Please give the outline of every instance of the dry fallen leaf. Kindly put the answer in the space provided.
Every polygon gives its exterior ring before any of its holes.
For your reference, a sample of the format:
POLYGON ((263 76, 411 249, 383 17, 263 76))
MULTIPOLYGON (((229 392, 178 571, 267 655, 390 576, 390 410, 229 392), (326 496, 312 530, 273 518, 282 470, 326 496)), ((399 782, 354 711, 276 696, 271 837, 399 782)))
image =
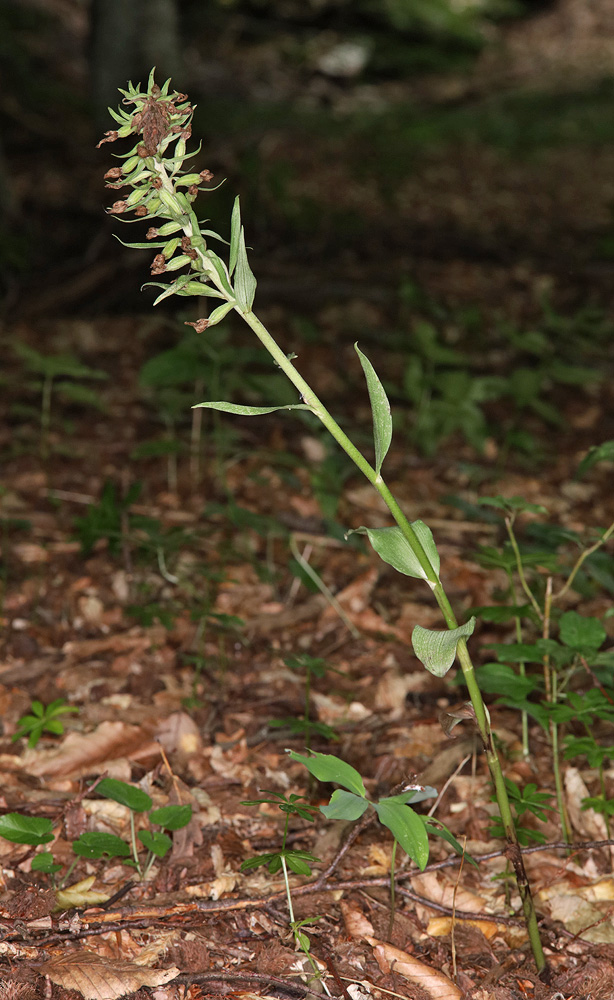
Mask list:
POLYGON ((450 979, 442 973, 431 968, 407 953, 389 944, 380 942, 374 945, 374 955, 383 973, 392 971, 412 981, 435 1000, 461 1000, 462 994, 460 989, 454 985, 450 979))
POLYGON ((64 910, 79 907, 86 907, 95 906, 105 902, 109 899, 109 894, 92 890, 92 886, 95 880, 96 876, 92 875, 73 884, 65 888, 56 891, 56 910, 64 910))
POLYGON ((134 726, 118 721, 106 721, 101 723, 95 731, 85 734, 74 732, 69 733, 60 746, 49 750, 39 749, 27 751, 23 758, 23 767, 28 773, 38 776, 77 776, 82 773, 98 773, 97 765, 129 755, 150 741, 154 723, 134 726))
POLYGON ((61 957, 42 964, 38 970, 48 976, 52 982, 64 988, 77 990, 88 1000, 116 1000, 145 986, 153 987, 164 985, 180 974, 180 970, 174 967, 166 970, 157 970, 145 969, 135 963, 118 960, 113 961, 100 957, 94 953, 84 950, 77 952, 72 952, 61 957))

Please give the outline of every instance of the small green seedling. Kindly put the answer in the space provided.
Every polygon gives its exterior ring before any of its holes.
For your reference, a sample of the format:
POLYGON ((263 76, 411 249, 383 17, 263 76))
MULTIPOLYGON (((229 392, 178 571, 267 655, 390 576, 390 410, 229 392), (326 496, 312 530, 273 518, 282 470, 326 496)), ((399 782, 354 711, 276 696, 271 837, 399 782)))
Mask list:
MULTIPOLYGON (((282 794, 271 791, 263 790, 266 798, 242 801, 241 805, 256 806, 264 804, 275 805, 285 816, 285 821, 281 847, 279 851, 248 858, 241 865, 240 871, 247 872, 266 865, 271 874, 276 874, 281 870, 283 875, 290 919, 290 926, 297 946, 302 950, 313 970, 314 977, 321 980, 321 974, 317 964, 310 953, 310 939, 303 929, 307 924, 314 923, 318 918, 307 918, 299 921, 295 920, 288 870, 300 875, 311 875, 311 864, 319 862, 319 858, 308 852, 286 847, 290 817, 294 815, 310 822, 314 821, 315 807, 305 804, 305 797, 294 793, 287 797, 282 794)), ((326 983, 322 980, 325 991, 330 996, 326 983)))
POLYGON ((342 820, 352 822, 359 820, 369 808, 373 808, 380 823, 392 833, 394 840, 391 861, 390 898, 391 928, 394 921, 395 905, 395 869, 397 845, 400 845, 421 870, 425 869, 429 855, 428 834, 438 836, 445 840, 462 856, 477 867, 475 860, 464 852, 460 844, 450 831, 439 821, 417 814, 409 805, 437 795, 436 790, 429 786, 409 786, 400 793, 372 802, 368 799, 363 779, 356 769, 333 755, 314 753, 307 757, 293 751, 287 750, 291 759, 303 764, 312 776, 323 782, 333 782, 343 787, 334 791, 328 804, 319 809, 329 819, 342 820))
POLYGON ((12 742, 28 735, 28 748, 35 748, 44 732, 48 732, 54 735, 62 735, 64 731, 64 725, 60 718, 63 714, 78 713, 79 709, 75 706, 68 705, 62 698, 55 700, 46 706, 38 700, 33 700, 31 704, 31 714, 24 715, 18 721, 18 729, 12 737, 12 742))
POLYGON ((304 654, 297 656, 291 656, 284 659, 285 665, 290 669, 296 671, 305 671, 305 693, 304 700, 305 706, 302 718, 288 717, 271 721, 269 725, 273 728, 287 728, 292 736, 299 736, 303 738, 306 746, 309 750, 312 735, 317 735, 329 740, 339 740, 336 729, 324 723, 310 719, 311 677, 321 678, 325 676, 327 671, 326 660, 304 654))
POLYGON ((125 858, 124 863, 136 868, 141 878, 146 879, 156 858, 164 858, 172 846, 172 840, 164 831, 174 831, 187 825, 191 821, 192 810, 190 805, 171 805, 152 810, 153 802, 149 795, 137 787, 116 779, 104 778, 94 786, 97 793, 127 807, 129 811, 131 834, 130 845, 115 835, 96 831, 86 832, 73 842, 73 849, 76 855, 92 859, 106 855, 125 858), (136 833, 135 815, 147 812, 149 824, 162 828, 158 830, 144 829, 136 833), (149 852, 143 865, 140 858, 138 842, 149 852))
POLYGON ((99 394, 87 386, 82 384, 80 380, 105 380, 109 377, 106 372, 84 365, 72 355, 68 354, 45 355, 22 343, 17 343, 14 348, 15 352, 24 363, 28 371, 34 378, 29 387, 40 394, 40 450, 44 457, 48 451, 48 439, 51 422, 51 407, 53 390, 67 401, 101 409, 99 394))
MULTIPOLYGON (((137 787, 115 779, 106 778, 96 784, 95 789, 101 795, 128 807, 130 811, 131 839, 130 844, 113 834, 100 831, 86 831, 73 841, 73 851, 76 856, 62 880, 64 884, 81 856, 90 860, 115 857, 122 858, 124 863, 135 868, 142 879, 146 879, 156 858, 163 858, 172 846, 172 839, 163 831, 175 831, 187 825, 191 821, 192 810, 190 805, 170 805, 152 810, 153 803, 150 796, 137 787), (160 830, 143 829, 136 834, 135 814, 148 812, 148 823, 160 830), (148 851, 144 863, 139 854, 140 845, 148 851)), ((13 843, 34 846, 42 846, 54 840, 53 825, 51 819, 27 816, 17 813, 8 813, 0 817, 0 836, 13 843)), ((33 858, 31 866, 33 870, 54 875, 62 866, 55 863, 51 852, 41 852, 33 858)))
MULTIPOLYGON (((552 811, 553 807, 549 804, 552 794, 537 791, 537 784, 529 783, 522 789, 509 778, 505 778, 506 786, 511 805, 514 811, 519 842, 523 847, 533 843, 544 844, 546 839, 543 833, 522 824, 521 819, 526 813, 530 813, 543 821, 548 820, 546 810, 552 811)), ((504 830, 500 819, 496 818, 490 828, 491 837, 504 838, 504 830)), ((493 794, 490 801, 497 801, 493 794)))

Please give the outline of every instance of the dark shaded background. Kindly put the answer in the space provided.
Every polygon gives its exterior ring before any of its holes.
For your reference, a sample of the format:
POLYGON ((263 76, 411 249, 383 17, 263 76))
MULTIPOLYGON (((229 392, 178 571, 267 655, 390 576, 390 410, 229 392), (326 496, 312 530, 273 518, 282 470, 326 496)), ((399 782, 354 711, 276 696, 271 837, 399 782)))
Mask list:
POLYGON ((240 192, 262 300, 272 299, 304 309, 359 293, 377 304, 396 296, 400 282, 411 280, 453 299, 474 302, 522 287, 538 285, 573 301, 609 297, 614 233, 611 218, 614 127, 611 109, 613 67, 607 64, 609 3, 491 1, 482 5, 412 0, 195 0, 178 4, 170 0, 4 1, 0 13, 2 69, 2 231, 0 249, 5 319, 40 314, 125 312, 147 308, 138 288, 148 268, 142 254, 121 248, 111 235, 118 227, 104 216, 103 178, 111 147, 95 150, 95 143, 109 123, 105 109, 128 78, 145 78, 153 62, 199 105, 193 131, 205 143, 199 162, 227 182, 198 209, 224 234, 233 197, 240 192))

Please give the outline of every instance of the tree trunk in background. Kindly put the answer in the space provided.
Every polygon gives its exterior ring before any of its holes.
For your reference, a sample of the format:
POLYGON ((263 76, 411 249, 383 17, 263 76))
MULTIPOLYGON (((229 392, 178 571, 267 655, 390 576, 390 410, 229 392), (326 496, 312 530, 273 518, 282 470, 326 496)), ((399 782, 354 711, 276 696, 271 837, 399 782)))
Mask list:
POLYGON ((128 80, 145 82, 152 66, 157 66, 157 79, 161 84, 169 75, 175 78, 176 86, 181 89, 179 77, 181 70, 181 48, 176 0, 92 0, 91 35, 90 57, 91 61, 91 84, 96 126, 101 132, 111 127, 107 107, 117 108, 120 98, 118 87, 125 88, 128 80))

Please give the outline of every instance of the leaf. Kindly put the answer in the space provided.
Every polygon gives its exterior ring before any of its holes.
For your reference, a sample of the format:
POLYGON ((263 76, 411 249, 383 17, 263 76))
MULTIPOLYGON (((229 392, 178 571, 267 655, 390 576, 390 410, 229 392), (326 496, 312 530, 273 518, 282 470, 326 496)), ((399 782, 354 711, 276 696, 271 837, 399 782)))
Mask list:
POLYGON ((231 219, 231 236, 229 258, 229 272, 232 277, 236 265, 239 249, 239 244, 241 229, 240 202, 239 196, 237 196, 234 201, 231 219))
POLYGON ((426 817, 421 817, 424 823, 428 834, 440 837, 450 844, 459 856, 461 856, 479 870, 479 864, 463 847, 446 826, 438 820, 433 821, 426 817))
POLYGON ((380 822, 390 829, 394 837, 412 860, 422 869, 427 866, 429 854, 428 837, 424 823, 419 815, 407 805, 399 802, 392 798, 385 798, 374 804, 380 822))
POLYGON ((215 402, 204 402, 199 404, 195 404, 192 408, 208 408, 237 415, 248 416, 256 416, 271 413, 280 410, 309 410, 312 408, 305 404, 291 404, 279 406, 261 407, 243 405, 217 401, 215 402))
POLYGON ((145 847, 148 850, 158 857, 162 858, 166 855, 172 846, 172 839, 165 834, 159 831, 155 831, 144 830, 138 832, 138 838, 145 847))
POLYGON ((333 755, 318 753, 314 753, 309 757, 301 755, 291 750, 286 750, 292 760, 302 763, 316 779, 326 782, 334 782, 343 786, 361 797, 366 798, 366 790, 361 776, 358 771, 348 764, 333 755))
POLYGON ((130 857, 132 853, 130 846, 116 835, 101 831, 85 831, 77 840, 73 841, 73 852, 82 857, 93 859, 98 859, 106 855, 110 857, 130 857))
POLYGON ((238 303, 244 311, 250 311, 254 300, 257 283, 249 264, 245 244, 244 231, 242 226, 240 232, 234 286, 234 292, 238 303))
POLYGON ((462 994, 460 989, 446 976, 442 972, 432 968, 413 956, 387 943, 374 943, 374 955, 382 971, 387 974, 393 972, 415 983, 428 996, 435 1000, 461 1000, 462 994))
POLYGON ((595 652, 603 643, 607 637, 606 631, 598 618, 581 615, 574 611, 568 611, 562 615, 559 622, 560 638, 565 645, 585 654, 595 652))
POLYGON ((375 461, 375 470, 378 476, 392 440, 392 420, 388 398, 381 382, 368 358, 363 354, 356 343, 354 346, 362 366, 365 376, 370 399, 373 422, 373 426, 376 462, 375 461))
POLYGON ((190 821, 192 817, 192 809, 191 805, 169 805, 149 812, 149 819, 152 824, 161 826, 165 829, 174 831, 186 826, 190 821))
POLYGON ((415 626, 412 635, 412 644, 416 655, 427 669, 436 676, 443 677, 451 667, 455 659, 458 640, 468 637, 473 633, 476 621, 474 616, 467 623, 454 629, 439 631, 426 629, 419 625, 415 626))
POLYGON ((34 846, 42 845, 53 840, 52 821, 47 818, 26 816, 13 812, 0 816, 0 836, 13 843, 24 844, 34 846))
POLYGON ((343 789, 337 789, 333 793, 328 805, 320 806, 320 810, 326 818, 350 821, 354 821, 360 818, 367 809, 369 804, 367 800, 361 796, 347 791, 343 789))
MULTIPOLYGON (((382 560, 391 565, 398 571, 411 577, 428 580, 427 575, 410 545, 398 526, 372 529, 362 526, 347 532, 347 536, 355 533, 367 535, 371 544, 382 560)), ((439 576, 440 562, 439 555, 431 531, 425 523, 418 520, 410 523, 412 528, 423 548, 437 576, 439 576)))
POLYGON ((147 811, 151 808, 153 804, 150 796, 137 787, 116 779, 108 778, 103 778, 95 787, 95 791, 99 794, 121 804, 138 813, 147 811))
POLYGON ((86 907, 99 905, 105 902, 110 898, 108 893, 94 891, 91 887, 94 883, 96 876, 92 875, 63 889, 56 891, 56 910, 62 910, 80 907, 86 907))
POLYGON ((602 461, 614 462, 614 440, 610 440, 591 447, 580 463, 576 472, 575 477, 577 479, 581 478, 586 472, 596 464, 602 461))
POLYGON ((85 950, 68 953, 44 963, 38 967, 39 971, 48 976, 51 981, 67 990, 78 990, 86 1000, 117 1000, 121 997, 139 990, 142 986, 155 987, 164 985, 177 977, 181 973, 175 966, 165 970, 152 970, 128 961, 107 959, 85 950))
POLYGON ((53 874, 61 869, 63 865, 54 863, 53 853, 49 852, 42 852, 34 856, 31 862, 31 870, 42 872, 48 874, 53 874))

